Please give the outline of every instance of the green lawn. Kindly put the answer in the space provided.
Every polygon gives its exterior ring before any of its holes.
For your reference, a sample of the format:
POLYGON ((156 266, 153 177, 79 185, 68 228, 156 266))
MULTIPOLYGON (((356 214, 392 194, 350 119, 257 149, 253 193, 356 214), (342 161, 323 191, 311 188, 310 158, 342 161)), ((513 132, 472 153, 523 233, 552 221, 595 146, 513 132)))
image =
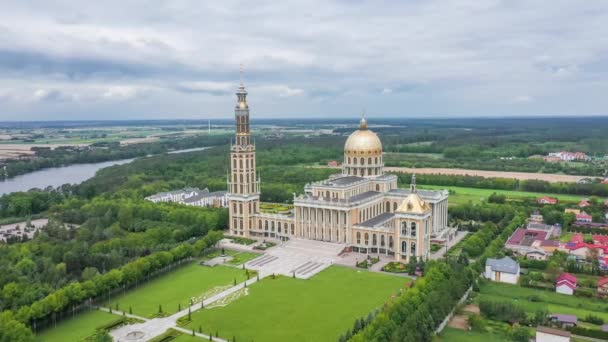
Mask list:
POLYGON ((511 301, 520 306, 527 312, 534 314, 537 310, 546 309, 549 313, 574 314, 580 319, 589 314, 592 314, 601 317, 608 322, 608 302, 598 300, 591 298, 583 298, 561 294, 549 291, 540 290, 501 283, 488 282, 481 287, 478 299, 488 299, 498 301, 511 301), (531 301, 527 298, 534 296, 538 297, 538 301, 531 301))
POLYGON ((242 252, 232 255, 233 259, 228 262, 229 264, 236 265, 241 265, 262 255, 262 254, 247 252, 242 252))
POLYGON ((510 341, 510 339, 502 333, 481 332, 473 331, 467 331, 449 327, 446 327, 440 335, 436 336, 433 340, 435 342, 487 342, 491 341, 495 342, 510 341))
POLYGON ((192 321, 186 328, 202 326, 203 332, 218 331, 220 337, 232 340, 233 336, 239 341, 288 341, 292 342, 303 341, 328 341, 335 342, 345 330, 351 328, 355 319, 366 315, 375 308, 380 306, 408 282, 407 278, 355 270, 349 268, 333 266, 306 280, 295 279, 288 277, 266 278, 248 288, 249 294, 234 301, 226 306, 200 310, 192 314, 192 321))
POLYGON ((158 313, 161 304, 164 313, 172 314, 178 311, 178 303, 184 310, 189 304, 191 298, 200 296, 217 286, 232 285, 235 279, 240 283, 246 279, 245 271, 236 268, 224 266, 206 267, 194 262, 161 276, 138 287, 129 291, 125 294, 111 299, 110 302, 113 309, 118 302, 119 309, 127 311, 130 306, 134 314, 146 317, 152 317, 158 313))
POLYGON ((516 199, 526 197, 533 197, 535 198, 545 196, 549 196, 557 198, 561 201, 579 201, 585 196, 570 195, 558 194, 540 193, 520 191, 516 191, 492 189, 483 189, 462 187, 434 185, 420 185, 419 188, 426 189, 446 189, 454 191, 456 193, 450 195, 449 202, 455 204, 462 204, 470 202, 479 202, 483 199, 486 200, 492 193, 503 194, 509 198, 516 199))
POLYGON ((119 316, 105 312, 94 310, 78 314, 75 317, 59 322, 56 327, 44 330, 37 336, 37 341, 46 342, 80 341, 85 338, 92 335, 96 332, 96 328, 107 323, 120 319, 119 316))

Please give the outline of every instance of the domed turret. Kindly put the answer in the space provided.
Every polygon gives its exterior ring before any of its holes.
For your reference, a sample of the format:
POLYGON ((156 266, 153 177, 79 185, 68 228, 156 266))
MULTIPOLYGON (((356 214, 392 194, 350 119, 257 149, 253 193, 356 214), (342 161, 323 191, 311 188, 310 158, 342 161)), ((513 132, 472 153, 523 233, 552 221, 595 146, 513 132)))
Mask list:
POLYGON ((363 117, 360 122, 359 129, 351 134, 346 141, 344 149, 344 153, 343 174, 352 176, 375 177, 383 174, 382 149, 382 144, 378 136, 368 128, 366 119, 363 117))

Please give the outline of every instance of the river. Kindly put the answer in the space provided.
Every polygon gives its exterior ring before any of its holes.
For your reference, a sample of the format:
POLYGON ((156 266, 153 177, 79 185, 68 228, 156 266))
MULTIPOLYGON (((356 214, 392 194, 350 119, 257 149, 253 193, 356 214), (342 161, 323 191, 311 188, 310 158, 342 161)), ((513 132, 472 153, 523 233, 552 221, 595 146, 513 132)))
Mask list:
MULTIPOLYGON (((4 181, 0 181, 0 196, 11 192, 26 191, 33 188, 45 189, 47 186, 57 187, 67 183, 74 184, 78 184, 94 176, 98 170, 109 166, 125 164, 134 160, 134 158, 120 160, 82 164, 75 164, 59 167, 48 168, 17 176, 4 181)), ((171 151, 170 154, 191 152, 205 150, 209 147, 202 147, 188 149, 171 151)))

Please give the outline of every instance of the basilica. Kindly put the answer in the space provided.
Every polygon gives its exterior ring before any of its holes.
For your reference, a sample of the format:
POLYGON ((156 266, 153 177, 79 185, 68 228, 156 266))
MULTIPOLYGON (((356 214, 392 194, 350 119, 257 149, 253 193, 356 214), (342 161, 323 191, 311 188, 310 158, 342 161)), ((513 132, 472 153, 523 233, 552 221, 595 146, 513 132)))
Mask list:
POLYGON ((236 133, 230 152, 231 169, 228 178, 228 193, 230 224, 230 234, 236 236, 273 238, 285 241, 294 238, 324 241, 342 244, 351 251, 362 253, 388 255, 399 261, 409 261, 410 257, 429 259, 431 237, 441 236, 447 228, 448 191, 417 190, 414 175, 409 189, 397 188, 397 175, 384 173, 382 144, 378 136, 369 129, 365 118, 361 119, 359 128, 348 137, 344 147, 344 157, 341 174, 331 175, 329 179, 305 185, 303 194, 293 197, 294 208, 284 215, 260 212, 260 179, 256 171, 255 146, 250 136, 249 109, 245 87, 242 82, 237 92, 237 104, 235 109, 236 133))

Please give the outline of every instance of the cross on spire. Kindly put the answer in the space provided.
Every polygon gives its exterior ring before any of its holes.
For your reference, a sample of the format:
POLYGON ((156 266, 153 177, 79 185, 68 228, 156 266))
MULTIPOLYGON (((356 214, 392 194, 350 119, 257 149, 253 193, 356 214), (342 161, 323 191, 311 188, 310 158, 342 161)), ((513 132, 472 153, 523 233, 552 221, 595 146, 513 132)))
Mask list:
POLYGON ((240 65, 240 83, 242 87, 243 84, 243 76, 244 68, 242 62, 240 65))

